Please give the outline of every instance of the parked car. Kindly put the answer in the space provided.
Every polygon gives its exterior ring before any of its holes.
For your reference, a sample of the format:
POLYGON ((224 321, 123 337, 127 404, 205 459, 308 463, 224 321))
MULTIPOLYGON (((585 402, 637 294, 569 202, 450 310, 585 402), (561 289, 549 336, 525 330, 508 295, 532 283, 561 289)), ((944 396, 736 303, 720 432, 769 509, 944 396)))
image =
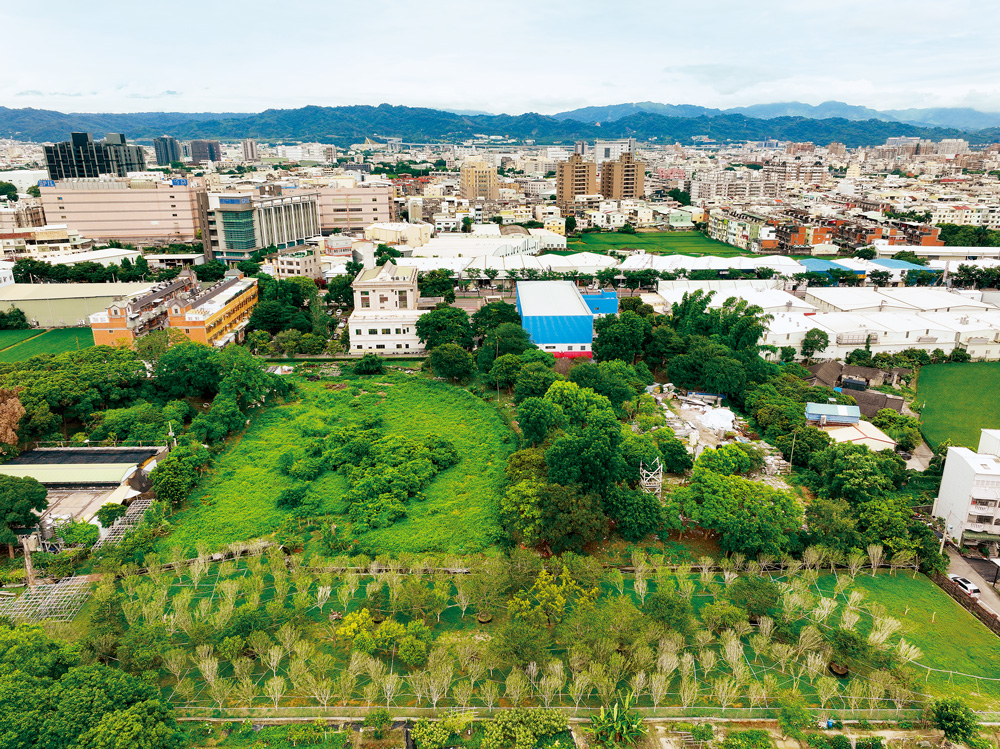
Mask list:
POLYGON ((972 598, 979 600, 981 593, 978 587, 973 583, 967 579, 954 574, 949 574, 948 578, 953 582, 972 598))

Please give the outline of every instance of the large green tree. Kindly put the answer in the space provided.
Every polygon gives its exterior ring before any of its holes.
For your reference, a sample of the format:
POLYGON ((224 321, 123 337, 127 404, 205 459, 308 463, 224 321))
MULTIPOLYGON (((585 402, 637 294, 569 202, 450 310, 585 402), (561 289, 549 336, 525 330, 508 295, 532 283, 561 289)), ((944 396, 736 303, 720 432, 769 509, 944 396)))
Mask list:
POLYGON ((466 349, 471 349, 473 341, 473 333, 468 314, 463 309, 447 306, 439 306, 433 310, 426 312, 418 318, 415 327, 418 336, 428 350, 432 350, 445 344, 454 344, 466 349))
POLYGON ((435 374, 456 381, 462 380, 471 376, 475 370, 474 361, 470 353, 460 346, 453 343, 446 343, 431 350, 429 356, 431 367, 435 374))
POLYGON ((47 489, 35 479, 30 477, 18 477, 0 474, 0 543, 7 545, 9 557, 14 558, 14 545, 18 543, 17 537, 13 530, 14 527, 32 527, 37 521, 40 513, 48 507, 47 498, 47 489))
POLYGON ((497 301, 483 306, 472 315, 471 322, 475 335, 481 337, 486 335, 491 330, 505 323, 521 324, 521 319, 516 307, 503 301, 497 301))

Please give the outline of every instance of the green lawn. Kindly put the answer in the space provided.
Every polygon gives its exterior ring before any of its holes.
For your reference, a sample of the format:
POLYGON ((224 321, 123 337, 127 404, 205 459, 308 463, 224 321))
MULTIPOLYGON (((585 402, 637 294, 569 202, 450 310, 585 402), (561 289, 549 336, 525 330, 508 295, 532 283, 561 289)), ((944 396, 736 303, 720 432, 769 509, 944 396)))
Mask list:
MULTIPOLYGON (((90 328, 62 328, 49 330, 38 336, 38 331, 5 331, 9 333, 29 333, 33 336, 25 339, 0 351, 0 362, 12 362, 23 361, 35 356, 46 354, 56 354, 94 346, 93 334, 90 328)), ((5 343, 4 339, 0 338, 0 347, 5 343)))
POLYGON ((9 348, 30 338, 42 335, 45 331, 37 329, 27 329, 25 330, 6 330, 0 331, 0 350, 9 348))
POLYGON ((581 241, 568 242, 567 249, 573 251, 584 251, 605 252, 610 249, 621 248, 636 248, 643 249, 650 253, 663 254, 706 254, 724 256, 734 256, 746 254, 737 248, 708 238, 700 232, 664 232, 638 233, 634 235, 615 233, 589 233, 581 235, 581 241))
MULTIPOLYGON (((425 499, 407 504, 407 517, 389 527, 367 533, 362 541, 388 553, 439 551, 453 553, 480 551, 493 543, 496 529, 492 510, 501 490, 506 457, 515 449, 513 435, 493 407, 464 390, 440 382, 402 374, 389 374, 370 378, 349 379, 345 377, 314 382, 295 380, 301 389, 302 400, 269 409, 256 416, 247 432, 218 457, 214 467, 192 495, 192 506, 175 517, 178 528, 160 542, 161 550, 181 546, 192 549, 199 540, 216 549, 234 541, 260 537, 274 532, 291 513, 276 506, 276 497, 295 482, 278 472, 278 459, 287 449, 341 425, 357 422, 367 416, 380 417, 386 433, 417 437, 434 434, 453 441, 460 455, 459 463, 438 475, 424 491, 425 499), (351 386, 340 390, 326 390, 326 384, 351 386)), ((348 487, 343 476, 328 471, 312 483, 311 490, 323 497, 322 512, 336 515, 347 513, 341 498, 348 487)))
MULTIPOLYGON (((913 689, 938 697, 959 694, 975 708, 994 710, 1000 705, 1000 681, 996 681, 997 675, 996 664, 1000 663, 1000 640, 926 576, 901 571, 894 575, 882 572, 876 578, 862 572, 855 580, 853 589, 863 591, 866 603, 876 602, 887 608, 888 615, 902 622, 900 634, 906 641, 920 648, 923 657, 905 667, 914 677, 913 689)), ((826 577, 824 581, 832 586, 833 577, 826 577)))
POLYGON ((1000 428, 1000 404, 996 395, 1000 390, 1000 362, 977 362, 973 363, 950 363, 925 366, 920 369, 915 403, 924 405, 921 414, 923 435, 932 448, 949 438, 957 445, 977 449, 981 428, 1000 428))

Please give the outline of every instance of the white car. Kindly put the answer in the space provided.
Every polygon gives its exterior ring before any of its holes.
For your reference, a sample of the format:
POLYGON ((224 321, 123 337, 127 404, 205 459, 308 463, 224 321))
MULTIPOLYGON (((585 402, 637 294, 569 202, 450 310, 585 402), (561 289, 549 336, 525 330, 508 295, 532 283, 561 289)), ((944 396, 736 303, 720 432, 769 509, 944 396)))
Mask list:
POLYGON ((981 594, 979 588, 973 583, 967 579, 954 574, 949 574, 947 577, 973 599, 979 599, 981 594))

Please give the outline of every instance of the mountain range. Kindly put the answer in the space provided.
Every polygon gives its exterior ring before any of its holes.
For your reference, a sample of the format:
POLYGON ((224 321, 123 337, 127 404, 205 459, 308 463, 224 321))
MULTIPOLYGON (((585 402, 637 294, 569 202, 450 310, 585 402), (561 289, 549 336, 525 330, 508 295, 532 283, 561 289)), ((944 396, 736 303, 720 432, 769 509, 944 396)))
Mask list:
MULTIPOLYGON (((100 137, 109 132, 123 132, 132 140, 146 142, 165 133, 182 139, 199 138, 238 139, 250 137, 267 142, 319 141, 344 146, 370 139, 401 138, 407 143, 452 142, 480 135, 493 135, 548 144, 588 140, 634 137, 643 140, 689 143, 698 135, 720 142, 773 139, 827 143, 839 141, 850 147, 877 145, 894 136, 912 136, 931 139, 964 138, 975 144, 1000 142, 1000 125, 970 132, 954 126, 942 127, 858 116, 807 117, 788 105, 766 105, 786 108, 773 110, 748 107, 746 112, 716 112, 686 105, 646 105, 662 108, 652 112, 636 103, 594 108, 551 116, 532 113, 517 115, 464 114, 433 109, 387 105, 326 107, 308 106, 296 109, 272 109, 257 113, 181 113, 151 112, 127 114, 63 113, 49 110, 0 108, 0 137, 39 142, 65 140, 72 131, 86 131, 100 137), (601 118, 589 119, 594 112, 601 118)), ((833 106, 822 111, 837 112, 833 106)))
POLYGON ((762 104, 726 109, 707 108, 695 105, 673 105, 647 101, 603 106, 591 106, 553 114, 556 119, 586 122, 612 122, 639 112, 647 112, 673 117, 713 117, 729 114, 738 114, 761 119, 771 119, 781 117, 803 117, 813 119, 841 118, 854 121, 877 120, 973 131, 986 128, 1000 127, 1000 113, 983 112, 969 108, 937 108, 894 110, 878 110, 836 101, 827 101, 817 105, 795 102, 762 104))

